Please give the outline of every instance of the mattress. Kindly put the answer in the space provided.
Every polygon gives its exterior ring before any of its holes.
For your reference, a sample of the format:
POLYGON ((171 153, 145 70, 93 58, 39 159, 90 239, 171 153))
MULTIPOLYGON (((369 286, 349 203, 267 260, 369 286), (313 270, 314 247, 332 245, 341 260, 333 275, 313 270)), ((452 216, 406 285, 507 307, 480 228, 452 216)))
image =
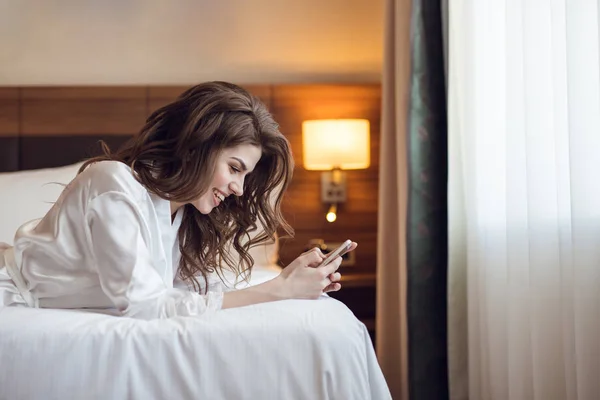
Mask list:
POLYGON ((366 328, 343 303, 325 295, 318 300, 288 300, 223 310, 204 317, 179 317, 170 319, 147 321, 118 317, 109 312, 5 307, 0 309, 0 399, 280 399, 284 400, 303 399, 387 399, 391 397, 380 369, 366 328))

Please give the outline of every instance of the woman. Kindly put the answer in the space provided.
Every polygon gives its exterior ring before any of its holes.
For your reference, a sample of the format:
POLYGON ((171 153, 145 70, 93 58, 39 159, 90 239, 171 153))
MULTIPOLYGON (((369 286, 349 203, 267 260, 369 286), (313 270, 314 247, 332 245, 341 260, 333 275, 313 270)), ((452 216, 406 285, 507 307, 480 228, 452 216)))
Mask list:
POLYGON ((214 310, 284 299, 316 299, 321 293, 340 289, 338 268, 342 258, 326 266, 315 268, 325 257, 317 250, 307 251, 287 266, 276 279, 246 289, 223 292, 220 284, 209 284, 223 267, 232 269, 238 276, 248 276, 253 262, 247 251, 250 247, 273 239, 278 227, 292 235, 292 228, 285 222, 280 209, 282 196, 292 176, 293 162, 288 142, 263 104, 239 86, 222 82, 212 82, 198 85, 188 90, 172 103, 154 112, 140 132, 113 155, 106 147, 104 155, 87 161, 44 218, 24 224, 16 234, 14 247, 0 250, 0 305, 23 305, 54 308, 116 308, 122 315, 142 319, 166 318, 181 315, 200 315, 214 310), (248 234, 263 227, 265 232, 250 240, 248 234), (235 262, 228 249, 239 253, 239 262, 235 262))

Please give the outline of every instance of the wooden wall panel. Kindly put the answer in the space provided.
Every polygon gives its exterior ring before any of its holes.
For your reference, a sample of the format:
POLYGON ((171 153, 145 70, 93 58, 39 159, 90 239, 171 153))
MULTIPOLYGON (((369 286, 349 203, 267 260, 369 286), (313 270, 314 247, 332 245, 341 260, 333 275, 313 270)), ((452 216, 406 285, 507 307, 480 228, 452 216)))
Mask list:
MULTIPOLYGON (((294 178, 284 202, 284 213, 296 231, 295 239, 281 242, 281 262, 287 264, 302 252, 310 239, 319 238, 329 242, 340 242, 347 238, 360 242, 356 253, 356 264, 345 271, 374 276, 376 261, 379 148, 380 114, 381 92, 378 84, 334 85, 245 85, 247 89, 265 102, 280 125, 280 129, 290 140, 296 163, 294 178), (367 118, 371 123, 371 165, 367 170, 347 171, 348 197, 346 202, 339 205, 337 222, 329 223, 324 218, 328 206, 320 201, 320 171, 305 171, 302 165, 302 120, 323 118, 367 118)), ((0 135, 23 135, 10 140, 20 141, 24 157, 32 160, 24 164, 29 168, 37 168, 64 161, 65 157, 56 150, 56 157, 45 160, 39 154, 54 146, 75 153, 104 137, 121 141, 131 134, 138 132, 151 112, 174 99, 185 90, 188 86, 153 86, 149 87, 50 87, 0 88, 0 135), (54 136, 71 136, 61 142, 54 136)))
POLYGON ((159 108, 171 102, 176 99, 179 95, 189 88, 191 86, 151 86, 148 88, 147 99, 147 116, 159 108))
MULTIPOLYGON (((346 171, 347 177, 347 201, 339 206, 340 212, 344 213, 349 212, 354 213, 367 211, 372 212, 377 212, 377 202, 373 200, 377 198, 378 183, 376 178, 378 170, 371 167, 369 169, 346 171)), ((321 178, 321 171, 305 171, 302 166, 297 164, 294 172, 293 187, 295 195, 286 197, 287 206, 291 209, 300 209, 304 211, 321 212, 326 207, 321 201, 321 194, 320 190, 321 178)), ((296 149, 299 143, 292 143, 293 150, 297 159, 296 149)), ((293 135, 287 134, 288 137, 293 135)))
POLYGON ((5 88, 0 88, 0 172, 18 170, 19 166, 19 89, 15 87, 7 87, 5 88))
POLYGON ((280 123, 281 130, 291 142, 296 164, 293 181, 284 201, 284 214, 297 231, 294 240, 282 240, 281 261, 286 264, 293 260, 304 248, 310 239, 320 238, 328 242, 340 242, 348 238, 359 242, 359 247, 356 251, 356 264, 345 270, 360 273, 374 273, 376 263, 379 144, 381 98, 380 85, 273 85, 272 110, 276 120, 280 123), (371 123, 371 166, 365 170, 347 171, 348 198, 346 202, 339 205, 337 221, 329 224, 324 217, 328 206, 320 201, 320 172, 304 170, 302 166, 302 138, 301 125, 303 120, 327 118, 367 118, 371 123))
MULTIPOLYGON (((150 86, 148 92, 148 116, 157 109, 176 99, 181 94, 191 86, 150 86)), ((240 85, 251 93, 261 99, 267 107, 270 107, 271 101, 271 85, 240 85)))
POLYGON ((17 137, 19 130, 19 88, 0 88, 0 136, 4 136, 17 137))
POLYGON ((117 135, 113 134, 107 135, 85 134, 83 135, 70 135, 56 136, 52 135, 30 136, 24 136, 20 138, 19 149, 20 149, 19 160, 19 169, 33 169, 48 168, 76 163, 98 155, 102 154, 101 140, 113 151, 117 150, 132 135, 117 135))
POLYGON ((83 134, 102 135, 117 135, 134 134, 142 127, 146 117, 146 87, 33 87, 22 89, 22 127, 21 134, 34 136, 47 135, 79 135, 83 134))

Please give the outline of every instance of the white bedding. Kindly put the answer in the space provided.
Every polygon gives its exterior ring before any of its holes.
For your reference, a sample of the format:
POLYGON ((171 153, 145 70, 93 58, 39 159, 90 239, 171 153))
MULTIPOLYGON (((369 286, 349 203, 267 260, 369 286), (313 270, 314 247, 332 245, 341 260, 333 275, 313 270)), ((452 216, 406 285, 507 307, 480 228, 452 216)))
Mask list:
MULTIPOLYGON (((317 301, 291 300, 218 311, 215 315, 197 318, 187 317, 148 321, 125 318, 91 311, 36 309, 13 307, 0 308, 0 400, 57 399, 165 399, 254 400, 387 399, 391 398, 375 356, 370 338, 365 327, 346 306, 334 299, 325 296, 317 301)), ((48 185, 48 182, 68 183, 78 170, 78 164, 61 168, 0 174, 0 241, 10 243, 19 224, 43 216, 60 192, 61 185, 48 185)), ((277 243, 253 249, 252 254, 258 266, 253 270, 251 284, 258 284, 276 276, 281 269, 275 265, 277 258, 277 243)), ((237 288, 248 286, 242 282, 237 288)))
POLYGON ((304 399, 391 399, 375 355, 367 330, 342 303, 327 296, 315 301, 289 300, 218 311, 215 315, 200 318, 182 317, 164 320, 143 321, 84 311, 5 307, 0 310, 0 399, 279 399, 283 400, 304 399))

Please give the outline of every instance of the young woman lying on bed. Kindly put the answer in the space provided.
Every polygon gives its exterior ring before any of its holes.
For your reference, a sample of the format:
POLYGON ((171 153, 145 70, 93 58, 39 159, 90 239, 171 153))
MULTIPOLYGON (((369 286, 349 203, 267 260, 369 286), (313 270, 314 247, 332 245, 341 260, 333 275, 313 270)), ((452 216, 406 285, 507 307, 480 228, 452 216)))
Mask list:
POLYGON ((140 132, 113 155, 106 147, 104 155, 87 161, 44 218, 24 224, 16 233, 14 245, 0 250, 0 305, 21 305, 52 308, 116 308, 125 316, 144 319, 165 318, 181 315, 198 315, 220 309, 284 299, 316 299, 324 292, 340 290, 339 258, 328 266, 316 267, 325 258, 317 248, 302 254, 284 269, 278 277, 267 282, 240 290, 224 291, 219 277, 223 266, 234 271, 238 277, 247 277, 252 268, 252 260, 248 253, 249 247, 274 239, 277 228, 292 233, 280 210, 282 196, 292 176, 293 160, 288 142, 263 104, 239 86, 222 82, 212 82, 198 85, 188 90, 172 103, 154 112, 140 132), (265 232, 249 240, 249 234, 258 227, 263 227, 265 232), (231 257, 230 248, 240 255, 231 257))

